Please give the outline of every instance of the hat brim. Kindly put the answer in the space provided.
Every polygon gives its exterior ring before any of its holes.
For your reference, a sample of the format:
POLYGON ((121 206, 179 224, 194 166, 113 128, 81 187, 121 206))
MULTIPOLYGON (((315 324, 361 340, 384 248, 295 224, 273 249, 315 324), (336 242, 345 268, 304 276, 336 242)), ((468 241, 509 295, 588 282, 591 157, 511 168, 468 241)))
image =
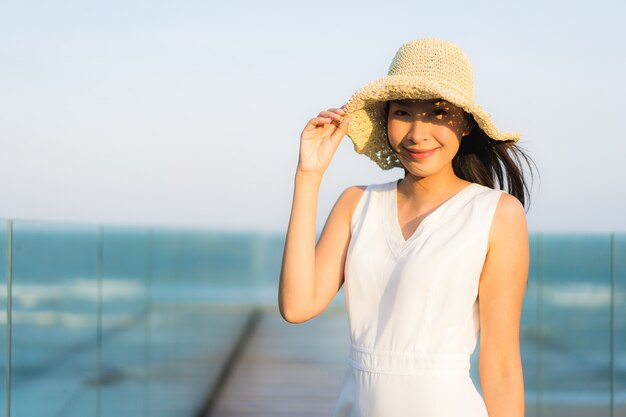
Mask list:
POLYGON ((389 146, 387 136, 387 120, 385 119, 384 102, 392 100, 407 99, 430 99, 439 98, 447 101, 461 108, 472 115, 478 126, 491 138, 498 141, 509 141, 518 142, 522 134, 518 132, 501 132, 493 122, 489 114, 478 104, 446 85, 419 77, 399 75, 391 75, 374 81, 366 85, 353 94, 344 108, 346 114, 351 116, 351 121, 346 135, 353 141, 355 152, 366 155, 384 169, 402 166, 389 146))

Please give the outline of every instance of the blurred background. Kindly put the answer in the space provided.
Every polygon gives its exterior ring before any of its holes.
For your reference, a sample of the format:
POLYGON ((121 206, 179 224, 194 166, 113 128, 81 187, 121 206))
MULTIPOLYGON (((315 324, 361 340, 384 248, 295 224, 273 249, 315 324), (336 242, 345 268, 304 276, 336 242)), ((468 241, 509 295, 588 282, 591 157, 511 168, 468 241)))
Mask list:
MULTIPOLYGON (((344 104, 357 88, 384 75, 400 44, 419 37, 447 38, 463 48, 473 64, 477 99, 502 130, 522 131, 521 145, 538 165, 528 217, 532 258, 521 328, 527 416, 626 416, 626 207, 622 102, 626 56, 623 52, 625 7, 617 1, 493 2, 289 2, 123 1, 33 1, 0 3, 0 328, 0 416, 193 416, 330 415, 346 365, 349 337, 342 290, 322 315, 297 326, 277 318, 277 286, 285 232, 289 217, 301 129, 320 110, 344 104)), ((318 233, 337 197, 347 186, 390 181, 404 174, 398 169, 383 172, 367 158, 357 154, 346 136, 325 175, 320 192, 317 225, 318 233)), ((480 389, 474 351, 471 376, 480 389)))

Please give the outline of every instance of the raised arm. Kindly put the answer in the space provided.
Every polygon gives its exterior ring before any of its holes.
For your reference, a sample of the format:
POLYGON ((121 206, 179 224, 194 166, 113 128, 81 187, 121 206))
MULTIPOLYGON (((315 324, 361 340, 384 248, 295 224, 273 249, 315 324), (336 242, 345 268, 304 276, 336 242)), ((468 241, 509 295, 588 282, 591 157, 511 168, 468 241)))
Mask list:
POLYGON ((322 312, 342 285, 345 256, 350 236, 350 216, 360 189, 356 187, 350 187, 339 198, 331 211, 316 247, 315 238, 317 201, 322 177, 347 129, 349 117, 343 118, 344 113, 342 109, 330 109, 320 113, 318 117, 311 119, 302 132, 300 146, 300 156, 294 180, 294 194, 290 218, 287 231, 281 269, 278 296, 278 301, 281 314, 285 320, 294 323, 304 322, 322 312))
POLYGON ((480 339, 478 366, 480 381, 487 409, 490 417, 524 417, 524 384, 519 342, 520 320, 529 267, 529 243, 524 209, 520 202, 514 197, 508 194, 502 194, 497 207, 490 233, 488 252, 479 285, 480 339))

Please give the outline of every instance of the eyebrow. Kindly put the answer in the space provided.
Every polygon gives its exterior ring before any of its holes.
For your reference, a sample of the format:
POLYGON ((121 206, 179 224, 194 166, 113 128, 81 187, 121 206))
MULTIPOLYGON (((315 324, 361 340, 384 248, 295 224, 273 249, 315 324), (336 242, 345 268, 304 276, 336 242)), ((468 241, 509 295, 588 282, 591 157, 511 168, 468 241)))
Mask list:
MULTIPOLYGON (((426 100, 423 100, 430 103, 428 104, 437 105, 447 105, 451 104, 447 101, 442 99, 430 99, 426 100)), ((408 99, 404 99, 400 100, 392 100, 392 102, 394 102, 399 105, 406 107, 411 105, 411 102, 414 100, 408 99)))

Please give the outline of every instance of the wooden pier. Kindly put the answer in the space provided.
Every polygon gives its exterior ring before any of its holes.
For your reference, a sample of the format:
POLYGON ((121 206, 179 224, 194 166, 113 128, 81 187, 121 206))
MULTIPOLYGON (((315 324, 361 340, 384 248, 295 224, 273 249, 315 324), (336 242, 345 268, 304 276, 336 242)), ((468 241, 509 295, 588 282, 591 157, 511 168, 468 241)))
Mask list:
POLYGON ((327 417, 331 415, 337 400, 347 366, 347 357, 349 350, 349 338, 348 321, 344 310, 330 309, 306 323, 292 324, 285 321, 275 309, 262 311, 241 349, 216 393, 215 400, 204 417, 327 417))

